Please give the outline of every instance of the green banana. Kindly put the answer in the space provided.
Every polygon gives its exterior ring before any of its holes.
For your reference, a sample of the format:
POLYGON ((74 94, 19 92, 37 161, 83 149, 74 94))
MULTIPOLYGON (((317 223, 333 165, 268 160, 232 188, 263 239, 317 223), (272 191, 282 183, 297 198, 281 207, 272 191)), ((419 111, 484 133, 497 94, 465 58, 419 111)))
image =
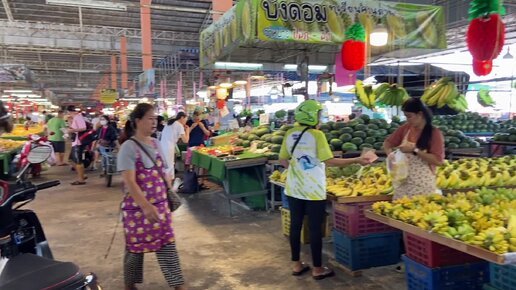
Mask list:
POLYGON ((487 107, 494 106, 496 103, 489 94, 489 90, 485 89, 480 89, 477 94, 477 99, 478 103, 484 107, 487 107))

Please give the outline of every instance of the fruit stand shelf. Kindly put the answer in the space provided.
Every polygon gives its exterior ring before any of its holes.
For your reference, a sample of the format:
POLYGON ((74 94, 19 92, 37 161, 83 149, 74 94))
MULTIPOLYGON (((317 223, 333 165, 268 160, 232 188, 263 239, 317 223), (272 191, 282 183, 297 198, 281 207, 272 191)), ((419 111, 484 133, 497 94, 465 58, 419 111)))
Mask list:
POLYGON ((381 215, 375 213, 369 210, 365 210, 365 217, 381 222, 390 226, 412 234, 449 247, 480 258, 485 260, 491 262, 503 265, 506 264, 516 264, 516 253, 509 253, 501 255, 482 248, 464 243, 464 242, 448 238, 438 234, 426 231, 418 227, 381 215))
POLYGON ((392 195, 386 195, 364 196, 344 196, 338 197, 332 194, 327 194, 327 200, 328 200, 343 204, 350 203, 372 202, 381 201, 391 201, 392 199, 392 195))

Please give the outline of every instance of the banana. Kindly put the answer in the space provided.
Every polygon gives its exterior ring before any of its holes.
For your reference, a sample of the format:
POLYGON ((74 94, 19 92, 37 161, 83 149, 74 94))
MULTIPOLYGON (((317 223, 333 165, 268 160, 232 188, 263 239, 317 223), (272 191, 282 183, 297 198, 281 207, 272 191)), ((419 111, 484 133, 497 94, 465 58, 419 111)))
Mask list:
POLYGON ((331 32, 333 39, 334 42, 343 42, 344 40, 345 33, 345 28, 343 27, 343 23, 341 18, 333 9, 329 9, 328 12, 326 25, 328 30, 331 32))
POLYGON ((478 103, 484 107, 487 107, 494 106, 496 103, 489 94, 489 91, 485 89, 480 89, 477 94, 477 99, 478 103))
POLYGON ((387 91, 390 86, 388 83, 381 83, 374 91, 375 95, 379 98, 383 93, 387 91))
POLYGON ((400 16, 397 16, 389 14, 386 17, 387 26, 389 27, 389 31, 393 32, 394 39, 398 39, 406 37, 407 34, 404 21, 402 20, 400 16))

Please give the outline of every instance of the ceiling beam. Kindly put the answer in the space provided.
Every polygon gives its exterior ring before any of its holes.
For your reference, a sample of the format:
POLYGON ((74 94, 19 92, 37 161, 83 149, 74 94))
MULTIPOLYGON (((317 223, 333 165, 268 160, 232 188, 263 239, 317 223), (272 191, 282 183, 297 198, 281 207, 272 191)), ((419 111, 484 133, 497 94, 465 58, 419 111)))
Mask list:
POLYGON ((14 20, 14 18, 11 10, 9 4, 8 0, 2 0, 3 6, 6 14, 9 21, 9 22, 13 22, 14 20))

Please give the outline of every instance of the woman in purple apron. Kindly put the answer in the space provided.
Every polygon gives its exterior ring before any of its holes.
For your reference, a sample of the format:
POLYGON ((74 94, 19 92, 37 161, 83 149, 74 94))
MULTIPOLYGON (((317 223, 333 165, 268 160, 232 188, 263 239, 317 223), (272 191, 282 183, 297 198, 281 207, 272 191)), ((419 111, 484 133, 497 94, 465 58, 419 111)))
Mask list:
POLYGON ((144 253, 155 252, 162 271, 168 284, 172 288, 180 290, 186 289, 176 248, 172 224, 172 215, 167 200, 167 183, 170 188, 170 179, 164 180, 166 166, 158 141, 152 138, 151 134, 156 130, 157 120, 153 106, 149 104, 139 104, 130 115, 130 119, 126 125, 125 133, 133 138, 127 140, 121 147, 117 160, 117 165, 123 176, 125 197, 122 203, 123 222, 126 240, 126 253, 124 259, 124 277, 126 290, 136 290, 135 284, 143 282, 143 263, 144 253), (136 142, 141 143, 141 147, 136 142))

